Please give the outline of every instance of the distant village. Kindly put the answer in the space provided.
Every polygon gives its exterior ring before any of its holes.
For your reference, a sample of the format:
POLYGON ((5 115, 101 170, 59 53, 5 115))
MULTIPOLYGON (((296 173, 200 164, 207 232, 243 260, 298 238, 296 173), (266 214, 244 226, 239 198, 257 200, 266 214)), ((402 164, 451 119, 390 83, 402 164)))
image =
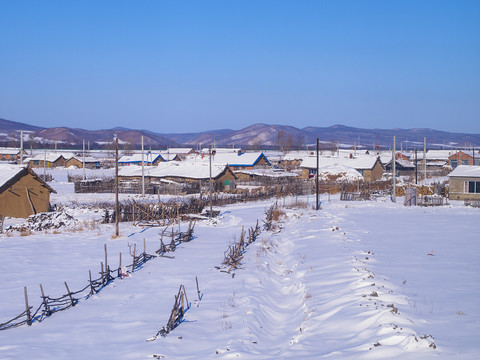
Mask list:
POLYGON ((342 193, 343 198, 368 197, 376 192, 388 193, 392 196, 407 196, 407 188, 415 188, 413 196, 416 200, 419 195, 440 195, 451 200, 480 201, 480 152, 476 150, 380 151, 362 149, 300 150, 286 152, 270 150, 262 151, 244 151, 239 148, 169 148, 165 150, 119 150, 117 156, 114 150, 81 150, 23 149, 13 148, 0 148, 0 216, 22 217, 49 210, 49 194, 54 191, 47 170, 54 169, 110 169, 117 168, 118 176, 93 177, 82 174, 69 177, 78 193, 113 192, 144 194, 168 194, 179 195, 215 193, 242 194, 268 188, 268 193, 274 196, 322 193, 342 193))

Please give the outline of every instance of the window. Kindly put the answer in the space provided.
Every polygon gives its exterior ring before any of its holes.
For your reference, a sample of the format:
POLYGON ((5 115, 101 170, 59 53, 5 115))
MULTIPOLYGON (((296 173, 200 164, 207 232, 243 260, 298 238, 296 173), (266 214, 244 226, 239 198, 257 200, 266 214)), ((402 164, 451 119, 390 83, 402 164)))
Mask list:
POLYGON ((460 162, 462 162, 462 165, 468 165, 468 159, 464 159, 460 162))
POLYGON ((465 184, 465 192, 468 193, 480 193, 480 181, 466 181, 465 184))
POLYGON ((39 160, 34 160, 34 165, 37 166, 39 165, 39 160))
POLYGON ((454 170, 458 165, 457 160, 451 160, 451 166, 454 170))

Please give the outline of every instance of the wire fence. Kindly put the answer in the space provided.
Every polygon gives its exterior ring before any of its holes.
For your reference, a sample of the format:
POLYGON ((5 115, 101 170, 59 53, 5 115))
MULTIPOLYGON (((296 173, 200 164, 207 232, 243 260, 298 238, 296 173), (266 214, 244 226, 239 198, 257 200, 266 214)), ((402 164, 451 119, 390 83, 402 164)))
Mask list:
POLYGON ((127 277, 135 271, 143 267, 144 264, 150 260, 157 257, 170 257, 165 253, 174 251, 180 243, 192 241, 195 223, 190 222, 188 230, 183 232, 172 230, 171 236, 171 240, 168 246, 164 244, 163 240, 167 227, 162 234, 160 241, 160 248, 155 251, 155 255, 146 253, 145 238, 143 252, 137 254, 136 244, 134 244, 133 253, 131 248, 128 249, 133 261, 127 265, 122 265, 122 258, 120 252, 119 265, 116 269, 111 269, 107 262, 107 249, 105 244, 105 263, 101 263, 100 277, 93 279, 91 271, 89 271, 89 280, 87 285, 81 289, 76 291, 70 291, 67 282, 64 282, 66 290, 66 294, 56 297, 46 296, 42 284, 40 284, 42 302, 36 308, 28 303, 27 287, 24 287, 25 307, 25 311, 6 322, 0 324, 0 330, 4 330, 25 325, 31 325, 35 322, 41 322, 55 313, 66 310, 77 305, 82 300, 88 299, 99 292, 115 280, 127 277))

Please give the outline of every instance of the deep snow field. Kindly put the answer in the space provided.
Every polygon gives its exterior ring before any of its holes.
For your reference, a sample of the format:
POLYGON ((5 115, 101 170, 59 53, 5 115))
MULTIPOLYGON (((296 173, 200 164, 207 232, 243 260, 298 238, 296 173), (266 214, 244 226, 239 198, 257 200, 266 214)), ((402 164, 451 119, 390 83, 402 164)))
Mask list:
MULTIPOLYGON (((75 307, 56 313, 41 322, 0 331, 0 359, 150 359, 154 358, 182 359, 478 359, 480 351, 480 232, 479 227, 480 209, 467 208, 460 202, 437 208, 404 207, 402 197, 396 204, 387 199, 363 202, 340 202, 338 196, 322 197, 321 211, 313 211, 313 195, 306 206, 307 199, 279 199, 278 204, 284 212, 273 231, 262 231, 256 242, 247 248, 240 268, 232 274, 221 271, 224 253, 232 242, 239 239, 242 227, 248 228, 265 219, 265 212, 276 200, 221 207, 218 219, 197 221, 192 242, 181 244, 172 255, 174 259, 157 257, 127 278, 115 280, 92 298, 80 300, 75 307), (147 341, 167 323, 180 284, 185 286, 191 307, 186 313, 183 322, 169 334, 154 341, 147 341), (198 277, 202 300, 197 297, 195 277, 198 277)), ((103 212, 82 205, 114 199, 114 194, 102 194, 99 199, 91 195, 72 194, 73 189, 61 177, 50 184, 59 192, 52 195, 52 201, 67 206, 67 212, 78 220, 59 229, 35 232, 27 237, 15 232, 0 235, 0 324, 24 312, 24 285, 28 288, 29 302, 36 309, 41 302, 39 283, 43 285, 46 295, 57 297, 66 294, 64 280, 72 291, 88 285, 88 270, 98 275, 106 243, 110 267, 118 266, 120 251, 126 264, 133 244, 142 249, 145 238, 147 253, 153 254, 159 248, 161 228, 140 228, 128 223, 120 223, 120 238, 113 238, 114 226, 98 224, 103 212)), ((24 221, 7 219, 5 226, 24 221)), ((181 223, 181 229, 185 231, 189 223, 181 223)))

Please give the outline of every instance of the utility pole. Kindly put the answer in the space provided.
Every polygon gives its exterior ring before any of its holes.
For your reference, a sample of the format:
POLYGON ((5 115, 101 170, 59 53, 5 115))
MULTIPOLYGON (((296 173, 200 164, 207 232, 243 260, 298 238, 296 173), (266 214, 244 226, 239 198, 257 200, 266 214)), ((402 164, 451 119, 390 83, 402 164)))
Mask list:
POLYGON ((118 189, 119 191, 118 184, 118 159, 119 161, 118 154, 118 137, 116 137, 115 140, 115 237, 119 237, 119 221, 118 217, 119 213, 119 200, 118 189))
POLYGON ((395 151, 396 146, 395 141, 395 135, 393 138, 393 142, 392 161, 392 201, 395 202, 396 202, 396 156, 395 151))
POLYGON ((83 180, 85 180, 85 140, 83 140, 83 180))
POLYGON ((44 144, 44 179, 43 179, 46 183, 46 171, 47 157, 46 144, 44 144))
POLYGON ((20 138, 20 164, 24 165, 23 164, 23 150, 24 152, 23 147, 23 130, 21 130, 20 135, 21 133, 20 138))
POLYGON ((415 147, 415 184, 418 184, 418 165, 417 154, 417 150, 415 147))
POLYGON ((144 167, 144 137, 142 134, 141 139, 142 159, 141 163, 142 165, 142 197, 146 196, 145 195, 145 184, 144 167))
POLYGON ((426 139, 424 136, 424 144, 423 161, 423 169, 424 175, 424 179, 425 181, 427 177, 426 174, 426 139))
POLYGON ((209 198, 210 206, 210 218, 214 217, 213 216, 212 205, 212 157, 212 147, 210 143, 209 148, 209 194, 210 200, 209 198))
POLYGON ((319 138, 317 138, 316 145, 316 210, 319 210, 319 138))

